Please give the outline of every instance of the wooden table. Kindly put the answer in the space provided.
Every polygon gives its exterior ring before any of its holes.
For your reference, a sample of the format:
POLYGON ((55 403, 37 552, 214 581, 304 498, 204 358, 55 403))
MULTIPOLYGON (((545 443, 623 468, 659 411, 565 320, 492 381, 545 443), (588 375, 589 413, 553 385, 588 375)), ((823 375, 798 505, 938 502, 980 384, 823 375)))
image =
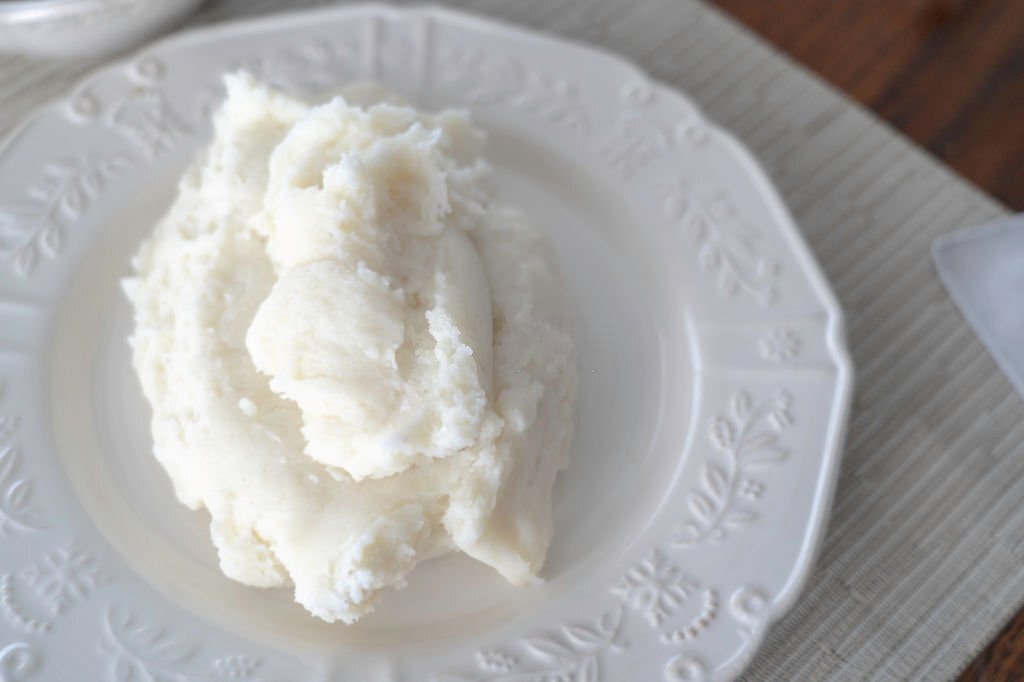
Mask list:
MULTIPOLYGON (((713 0, 716 4, 873 111, 1014 211, 1024 211, 1024 0, 713 0)), ((1024 680, 1024 608, 961 675, 960 681, 1024 680)))

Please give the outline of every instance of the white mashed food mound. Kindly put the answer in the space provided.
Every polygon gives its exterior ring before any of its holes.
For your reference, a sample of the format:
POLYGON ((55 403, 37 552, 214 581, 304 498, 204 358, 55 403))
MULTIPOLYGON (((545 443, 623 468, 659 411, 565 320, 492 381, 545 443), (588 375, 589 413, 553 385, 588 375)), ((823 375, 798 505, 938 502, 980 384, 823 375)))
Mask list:
POLYGON ((406 575, 421 561, 456 549, 492 566, 514 585, 535 581, 551 538, 551 495, 556 473, 567 465, 576 379, 571 319, 549 244, 519 213, 492 205, 481 134, 462 112, 423 114, 373 89, 356 89, 316 107, 268 89, 244 74, 226 78, 228 98, 215 117, 215 140, 182 180, 176 202, 134 259, 136 275, 124 284, 135 311, 134 364, 153 411, 154 450, 185 506, 208 509, 223 573, 253 586, 294 586, 296 600, 322 620, 353 622, 371 610, 379 589, 403 586, 406 575))

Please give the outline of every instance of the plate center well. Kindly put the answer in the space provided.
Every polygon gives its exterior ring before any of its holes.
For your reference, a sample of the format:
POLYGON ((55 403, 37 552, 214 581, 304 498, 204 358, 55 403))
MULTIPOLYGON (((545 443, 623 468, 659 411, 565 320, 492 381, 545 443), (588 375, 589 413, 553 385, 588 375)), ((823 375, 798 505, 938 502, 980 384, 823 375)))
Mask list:
POLYGON ((180 164, 168 164, 139 182, 134 198, 96 233, 59 315, 53 358, 53 419, 61 461, 83 505, 111 545, 137 574, 182 606, 233 631, 279 646, 336 650, 345 646, 415 647, 468 636, 526 616, 580 590, 602 573, 642 531, 664 498, 678 469, 686 435, 693 376, 683 323, 686 299, 677 273, 682 257, 609 187, 574 164, 513 131, 492 127, 489 155, 496 168, 500 200, 520 206, 552 239, 576 314, 579 386, 571 466, 561 474, 555 493, 555 533, 540 587, 512 588, 490 568, 462 556, 443 557, 416 568, 406 589, 383 594, 377 611, 354 626, 329 625, 316 620, 293 602, 290 591, 249 588, 228 580, 219 571, 204 512, 191 512, 176 501, 166 474, 152 457, 148 409, 131 366, 126 338, 131 328, 131 311, 118 282, 130 272, 129 259, 169 205, 180 164))

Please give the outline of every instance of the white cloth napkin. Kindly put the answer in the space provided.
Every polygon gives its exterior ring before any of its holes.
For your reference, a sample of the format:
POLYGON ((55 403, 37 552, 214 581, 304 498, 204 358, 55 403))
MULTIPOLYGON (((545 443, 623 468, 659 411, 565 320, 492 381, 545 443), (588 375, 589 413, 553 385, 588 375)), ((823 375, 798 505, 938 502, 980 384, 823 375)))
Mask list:
POLYGON ((1024 213, 947 235, 936 240, 933 247, 933 257, 940 276, 954 301, 1018 392, 1024 398, 1024 213))

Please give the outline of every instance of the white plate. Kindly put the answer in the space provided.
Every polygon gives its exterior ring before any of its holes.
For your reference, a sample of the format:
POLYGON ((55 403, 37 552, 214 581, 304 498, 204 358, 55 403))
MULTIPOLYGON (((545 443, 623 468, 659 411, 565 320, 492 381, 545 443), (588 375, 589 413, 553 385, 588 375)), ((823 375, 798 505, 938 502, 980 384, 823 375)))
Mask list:
POLYGON ((338 680, 611 681, 731 678, 747 664, 771 624, 792 605, 808 576, 825 524, 837 469, 852 380, 838 306, 777 195, 747 152, 678 94, 658 86, 621 59, 590 49, 447 11, 358 5, 220 26, 172 38, 96 74, 33 119, 0 151, 0 417, 0 679, 49 681, 338 680), (207 115, 220 96, 219 73, 242 66, 291 92, 322 93, 354 80, 377 78, 423 106, 465 105, 487 129, 500 192, 551 234, 578 312, 579 401, 572 463, 556 489, 556 531, 541 587, 514 590, 486 567, 456 556, 417 568, 406 590, 387 594, 377 612, 353 627, 320 623, 291 602, 289 592, 248 589, 220 576, 202 515, 181 508, 150 452, 148 414, 128 362, 129 308, 117 289, 132 253, 173 197, 176 177, 209 135, 207 115))

